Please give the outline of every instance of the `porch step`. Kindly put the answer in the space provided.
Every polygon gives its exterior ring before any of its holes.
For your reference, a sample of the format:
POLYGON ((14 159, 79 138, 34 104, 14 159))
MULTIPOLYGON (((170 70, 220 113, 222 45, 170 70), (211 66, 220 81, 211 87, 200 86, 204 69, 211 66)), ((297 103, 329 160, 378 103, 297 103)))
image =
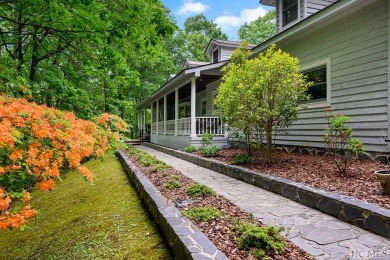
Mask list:
POLYGON ((129 140, 125 142, 126 144, 135 145, 141 145, 143 141, 144 142, 146 142, 141 140, 135 139, 131 139, 133 140, 129 140))

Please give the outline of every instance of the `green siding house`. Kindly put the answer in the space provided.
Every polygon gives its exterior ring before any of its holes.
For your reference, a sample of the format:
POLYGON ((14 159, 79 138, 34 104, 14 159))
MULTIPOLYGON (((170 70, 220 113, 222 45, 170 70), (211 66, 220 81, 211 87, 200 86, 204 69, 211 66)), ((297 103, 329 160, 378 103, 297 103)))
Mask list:
MULTIPOLYGON (((260 4, 274 6, 276 10, 276 36, 257 46, 250 46, 255 57, 274 43, 283 50, 300 59, 301 69, 315 84, 308 89, 312 97, 307 105, 308 109, 301 111, 298 120, 288 129, 287 133, 276 137, 276 142, 279 146, 322 148, 324 131, 326 127, 324 110, 331 107, 335 112, 349 116, 351 120, 349 124, 354 130, 354 137, 359 138, 370 152, 382 152, 386 146, 382 141, 390 136, 390 121, 389 116, 390 108, 389 63, 390 41, 390 4, 388 0, 261 0, 260 4)), ((210 63, 187 62, 182 72, 172 78, 156 92, 139 105, 139 125, 141 132, 146 126, 146 113, 152 113, 150 141, 154 143, 178 149, 182 149, 190 144, 199 145, 201 133, 211 133, 216 135, 215 142, 220 145, 225 145, 229 135, 222 121, 213 114, 213 100, 217 94, 221 76, 221 68, 227 63, 231 53, 240 43, 212 40, 206 51, 210 58, 210 63)))

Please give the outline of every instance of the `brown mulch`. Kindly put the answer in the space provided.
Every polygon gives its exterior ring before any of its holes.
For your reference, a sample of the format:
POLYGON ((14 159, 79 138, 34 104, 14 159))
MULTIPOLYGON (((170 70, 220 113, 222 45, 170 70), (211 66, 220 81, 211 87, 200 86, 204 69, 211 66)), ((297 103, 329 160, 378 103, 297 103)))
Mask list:
MULTIPOLYGON (((167 168, 162 171, 153 173, 151 171, 151 167, 144 167, 138 162, 136 157, 130 154, 126 154, 141 170, 150 180, 162 194, 166 198, 173 202, 194 199, 197 201, 192 204, 184 206, 175 206, 182 211, 193 207, 206 206, 206 205, 216 207, 221 211, 222 218, 211 222, 206 222, 192 221, 229 259, 256 259, 245 251, 238 248, 233 232, 232 226, 237 223, 238 218, 242 224, 244 222, 255 223, 261 226, 265 226, 260 221, 256 219, 250 214, 242 210, 224 197, 219 195, 214 197, 198 198, 192 198, 187 195, 185 191, 186 187, 196 183, 191 179, 183 175, 178 171, 172 168, 167 168), (183 185, 181 188, 170 190, 164 186, 166 182, 172 180, 174 176, 180 176, 180 181, 183 185)), ((268 256, 272 259, 313 259, 312 257, 291 242, 286 241, 288 244, 283 255, 269 254, 268 256)))
MULTIPOLYGON (((273 155, 273 163, 270 167, 262 161, 259 154, 253 156, 254 160, 250 164, 242 166, 267 174, 292 180, 306 185, 312 187, 317 188, 338 194, 350 196, 356 198, 375 204, 390 210, 390 195, 382 195, 380 183, 377 180, 373 172, 377 170, 384 169, 384 165, 377 161, 369 160, 351 160, 349 164, 347 174, 343 175, 339 173, 335 167, 335 164, 331 156, 323 155, 313 155, 294 153, 290 153, 283 151, 275 151, 273 155)), ((245 150, 231 149, 222 149, 214 159, 220 160, 229 163, 234 163, 233 157, 238 154, 246 154, 245 150)), ((196 152, 197 155, 202 156, 201 152, 196 152)))

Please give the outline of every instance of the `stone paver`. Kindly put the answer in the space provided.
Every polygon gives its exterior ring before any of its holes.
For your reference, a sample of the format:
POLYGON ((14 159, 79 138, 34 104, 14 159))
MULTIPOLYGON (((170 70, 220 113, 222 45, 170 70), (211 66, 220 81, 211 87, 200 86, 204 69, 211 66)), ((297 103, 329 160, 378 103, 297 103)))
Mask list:
POLYGON ((143 146, 138 146, 138 148, 154 155, 161 160, 164 161, 195 181, 209 186, 215 190, 219 195, 222 195, 244 210, 250 212, 264 223, 268 225, 284 226, 285 230, 282 234, 295 244, 311 254, 317 259, 390 259, 390 240, 341 221, 326 214, 297 203, 281 196, 254 186, 207 169, 147 147, 143 146))

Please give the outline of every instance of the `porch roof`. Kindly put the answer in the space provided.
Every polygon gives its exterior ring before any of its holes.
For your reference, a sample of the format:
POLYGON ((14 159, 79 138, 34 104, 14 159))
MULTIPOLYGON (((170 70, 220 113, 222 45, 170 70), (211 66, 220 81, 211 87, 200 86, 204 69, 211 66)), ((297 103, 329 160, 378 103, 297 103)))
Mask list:
POLYGON ((202 77, 202 75, 222 75, 221 68, 229 61, 223 61, 221 62, 208 64, 190 68, 184 69, 178 74, 174 77, 169 80, 157 90, 152 94, 141 102, 136 108, 139 109, 150 106, 151 103, 158 99, 162 98, 166 94, 171 93, 175 88, 179 87, 179 88, 185 85, 190 82, 191 78, 196 77, 202 77))
MULTIPOLYGON (((308 17, 304 19, 296 24, 277 34, 273 37, 262 43, 253 48, 252 51, 251 57, 255 57, 261 52, 268 48, 270 45, 288 41, 294 39, 305 37, 310 37, 310 33, 317 31, 326 26, 355 12, 369 5, 375 1, 357 0, 339 0, 331 5, 308 17)), ((268 0, 264 0, 259 3, 269 4, 274 1, 268 0)))

